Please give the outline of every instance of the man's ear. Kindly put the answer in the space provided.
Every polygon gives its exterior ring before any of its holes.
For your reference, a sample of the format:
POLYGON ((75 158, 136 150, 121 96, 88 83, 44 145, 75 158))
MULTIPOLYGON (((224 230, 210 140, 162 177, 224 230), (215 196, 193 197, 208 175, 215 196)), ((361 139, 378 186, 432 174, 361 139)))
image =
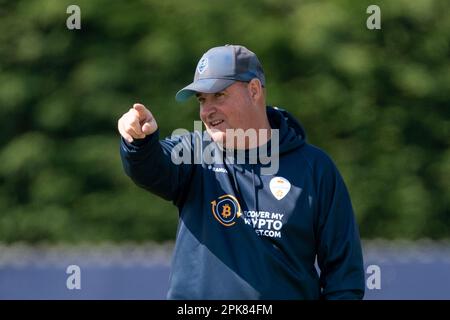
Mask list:
POLYGON ((260 99, 260 98, 263 93, 262 86, 260 80, 256 78, 253 78, 249 83, 249 87, 250 95, 253 100, 257 100, 260 99))

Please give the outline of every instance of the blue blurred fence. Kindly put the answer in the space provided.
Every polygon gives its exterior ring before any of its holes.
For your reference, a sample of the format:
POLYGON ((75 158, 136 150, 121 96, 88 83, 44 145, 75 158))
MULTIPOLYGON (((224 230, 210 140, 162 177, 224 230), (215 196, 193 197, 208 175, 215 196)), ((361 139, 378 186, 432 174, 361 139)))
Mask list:
MULTIPOLYGON (((88 245, 74 247, 64 246, 42 247, 31 247, 22 245, 0 246, 0 299, 165 299, 167 290, 173 244, 159 245, 149 245, 123 245, 119 246, 105 245, 92 247, 88 245), (66 273, 68 265, 76 265, 80 267, 80 289, 68 289, 66 283, 71 274, 66 273)), ((426 241, 410 242, 377 240, 363 242, 367 281, 369 285, 366 289, 365 299, 450 299, 450 241, 436 242, 426 241), (380 270, 380 287, 371 289, 374 283, 374 270, 380 270)))

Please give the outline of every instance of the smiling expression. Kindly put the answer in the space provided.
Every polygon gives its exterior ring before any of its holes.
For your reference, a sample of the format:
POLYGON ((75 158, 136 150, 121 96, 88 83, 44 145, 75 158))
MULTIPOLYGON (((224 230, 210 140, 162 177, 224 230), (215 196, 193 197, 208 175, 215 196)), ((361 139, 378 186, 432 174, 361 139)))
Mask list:
POLYGON ((200 117, 206 127, 209 134, 215 142, 226 144, 226 129, 243 129, 244 131, 251 128, 258 128, 258 121, 261 117, 261 112, 249 95, 250 93, 247 82, 235 82, 224 90, 216 93, 196 93, 197 99, 200 105, 200 117))

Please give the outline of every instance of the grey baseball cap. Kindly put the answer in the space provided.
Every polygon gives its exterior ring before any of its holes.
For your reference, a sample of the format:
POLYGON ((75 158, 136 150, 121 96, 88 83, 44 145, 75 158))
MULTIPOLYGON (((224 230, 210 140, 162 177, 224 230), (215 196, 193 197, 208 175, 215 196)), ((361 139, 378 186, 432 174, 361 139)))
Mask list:
POLYGON ((226 46, 215 47, 208 50, 201 58, 198 63, 196 68, 193 82, 176 93, 175 99, 183 102, 198 92, 205 93, 215 93, 223 90, 232 84, 236 81, 241 81, 248 82, 254 78, 258 78, 265 87, 265 76, 260 62, 255 54, 243 46, 237 45, 224 45, 226 46))

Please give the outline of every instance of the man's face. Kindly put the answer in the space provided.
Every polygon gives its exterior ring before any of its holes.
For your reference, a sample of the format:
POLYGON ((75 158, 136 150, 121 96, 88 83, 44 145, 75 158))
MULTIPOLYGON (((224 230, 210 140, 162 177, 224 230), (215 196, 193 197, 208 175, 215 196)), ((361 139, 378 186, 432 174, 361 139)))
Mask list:
POLYGON ((250 128, 256 128, 257 121, 260 117, 258 109, 250 97, 250 92, 248 88, 248 83, 242 82, 236 82, 219 93, 198 93, 196 95, 200 105, 200 117, 206 127, 209 134, 215 142, 226 144, 226 129, 243 129, 244 131, 250 128))

